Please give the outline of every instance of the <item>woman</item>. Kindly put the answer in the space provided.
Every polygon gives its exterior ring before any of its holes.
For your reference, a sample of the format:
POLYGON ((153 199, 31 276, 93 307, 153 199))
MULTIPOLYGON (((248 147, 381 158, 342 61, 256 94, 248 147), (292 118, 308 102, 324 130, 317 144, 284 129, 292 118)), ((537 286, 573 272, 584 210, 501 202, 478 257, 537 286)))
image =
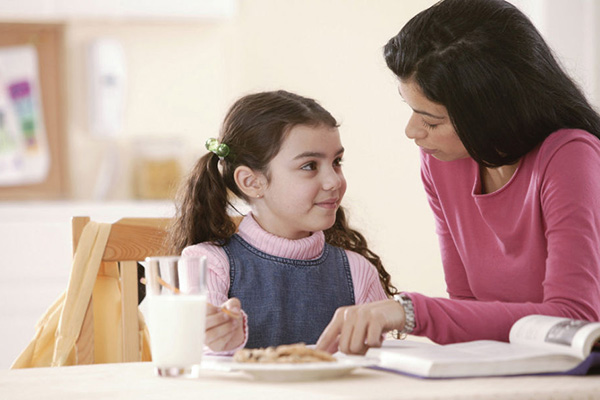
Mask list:
POLYGON ((546 43, 527 17, 511 4, 500 0, 444 0, 415 16, 384 46, 387 66, 399 77, 399 93, 413 111, 405 132, 421 149, 422 178, 436 221, 449 299, 432 298, 416 293, 403 293, 395 298, 365 305, 340 308, 319 339, 318 348, 349 353, 364 353, 369 347, 381 345, 382 334, 391 330, 425 336, 440 344, 481 339, 508 340, 509 329, 515 321, 528 314, 545 314, 597 321, 600 317, 600 119, 580 90, 561 68, 546 43))

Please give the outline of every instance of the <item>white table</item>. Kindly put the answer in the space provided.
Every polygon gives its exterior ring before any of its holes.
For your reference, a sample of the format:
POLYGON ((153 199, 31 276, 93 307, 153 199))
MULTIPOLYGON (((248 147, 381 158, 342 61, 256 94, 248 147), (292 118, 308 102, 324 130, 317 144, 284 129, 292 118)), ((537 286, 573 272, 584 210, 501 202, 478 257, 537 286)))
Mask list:
POLYGON ((563 399, 600 399, 600 376, 572 377, 565 376, 551 377, 520 377, 441 380, 423 380, 386 372, 360 368, 341 378, 328 380, 304 382, 267 382, 257 381, 242 372, 203 371, 199 379, 192 380, 155 377, 151 363, 124 363, 52 368, 43 368, 0 371, 0 398, 8 400, 29 399, 35 400, 116 399, 137 400, 162 399, 183 400, 187 399, 236 400, 267 399, 299 400, 314 399, 374 399, 378 400, 397 399, 563 399))

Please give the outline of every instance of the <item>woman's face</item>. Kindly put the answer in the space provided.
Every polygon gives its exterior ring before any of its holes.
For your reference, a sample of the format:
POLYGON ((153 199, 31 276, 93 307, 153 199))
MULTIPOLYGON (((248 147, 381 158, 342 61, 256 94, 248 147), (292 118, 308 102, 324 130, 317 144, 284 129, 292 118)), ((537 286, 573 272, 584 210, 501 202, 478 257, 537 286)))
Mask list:
POLYGON ((454 127, 450 120, 446 107, 437 103, 435 103, 426 98, 418 84, 412 80, 402 81, 401 79, 399 86, 399 92, 405 102, 410 106, 413 111, 412 115, 405 129, 406 136, 411 139, 425 152, 442 161, 451 161, 468 157, 470 156, 455 131, 454 127))

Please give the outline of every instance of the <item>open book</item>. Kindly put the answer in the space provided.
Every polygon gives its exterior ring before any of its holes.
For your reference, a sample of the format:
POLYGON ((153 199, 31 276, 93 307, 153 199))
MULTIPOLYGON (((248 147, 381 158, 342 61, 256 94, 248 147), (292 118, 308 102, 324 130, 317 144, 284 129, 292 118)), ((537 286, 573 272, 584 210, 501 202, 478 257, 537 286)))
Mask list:
POLYGON ((515 323, 511 329, 509 337, 510 343, 486 340, 443 345, 406 341, 386 341, 381 349, 371 349, 368 355, 377 355, 381 359, 378 368, 421 377, 436 378, 447 378, 558 373, 562 374, 585 375, 591 368, 600 366, 600 322, 591 322, 539 315, 531 315, 522 318, 515 323))

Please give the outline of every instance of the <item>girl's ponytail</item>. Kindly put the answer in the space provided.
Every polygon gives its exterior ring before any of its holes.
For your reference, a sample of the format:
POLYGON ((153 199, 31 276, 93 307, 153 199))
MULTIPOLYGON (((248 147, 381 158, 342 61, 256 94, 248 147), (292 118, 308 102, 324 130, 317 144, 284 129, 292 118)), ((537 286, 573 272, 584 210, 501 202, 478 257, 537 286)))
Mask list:
POLYGON ((179 189, 176 201, 177 207, 175 219, 169 231, 169 247, 172 254, 180 254, 185 247, 202 242, 225 243, 235 232, 236 226, 227 214, 228 202, 228 192, 218 167, 219 157, 210 152, 200 158, 190 173, 186 181, 179 189))

